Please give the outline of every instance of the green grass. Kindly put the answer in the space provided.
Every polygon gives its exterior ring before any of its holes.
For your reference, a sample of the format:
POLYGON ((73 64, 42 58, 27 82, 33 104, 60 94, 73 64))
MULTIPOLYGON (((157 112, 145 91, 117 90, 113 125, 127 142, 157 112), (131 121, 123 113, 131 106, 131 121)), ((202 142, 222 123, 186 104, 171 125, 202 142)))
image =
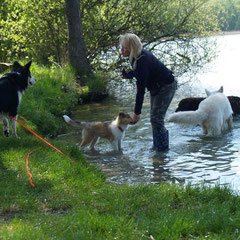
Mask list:
POLYGON ((19 111, 19 115, 21 115, 33 123, 38 131, 45 135, 50 135, 55 134, 64 130, 66 125, 62 120, 61 116, 69 111, 72 107, 76 105, 78 100, 80 88, 77 85, 75 81, 74 76, 69 66, 62 68, 57 68, 41 67, 33 64, 31 68, 32 75, 36 78, 37 82, 34 86, 28 88, 23 96, 19 111))
POLYGON ((81 87, 77 84, 73 72, 69 65, 62 68, 51 67, 42 67, 33 63, 31 69, 32 75, 36 78, 37 82, 34 86, 28 88, 23 96, 19 111, 19 115, 24 117, 34 124, 36 130, 40 132, 44 135, 54 135, 62 132, 66 129, 66 125, 62 119, 62 115, 69 114, 70 111, 78 102, 81 99, 87 102, 94 99, 98 100, 101 99, 107 95, 106 85, 107 83, 107 75, 96 73, 88 82, 87 86, 81 87))
MULTIPOLYGON (((49 142, 65 153, 65 155, 60 154, 26 131, 18 125, 18 139, 11 137, 7 138, 0 134, 0 239, 30 239, 52 239, 63 240, 67 239, 86 240, 90 239, 103 240, 113 240, 117 239, 126 240, 153 239, 157 240, 166 239, 239 239, 240 217, 240 198, 234 195, 230 189, 218 186, 212 188, 204 186, 184 186, 164 183, 152 185, 140 184, 136 186, 130 186, 126 184, 117 185, 108 183, 102 173, 88 163, 80 151, 76 147, 64 144, 47 138, 49 142), (25 161, 28 152, 32 152, 29 159, 29 169, 33 176, 34 188, 29 184, 25 161), (72 161, 78 162, 75 166, 72 161)), ((60 121, 56 122, 62 113, 70 108, 74 102, 76 90, 73 83, 59 74, 58 79, 55 79, 56 73, 51 78, 51 69, 36 67, 35 71, 39 82, 26 92, 21 109, 21 114, 30 120, 26 125, 35 130, 41 135, 45 131, 42 125, 47 124, 52 131, 62 129, 60 121), (50 111, 52 107, 48 105, 49 99, 43 90, 54 93, 55 97, 68 95, 72 96, 73 102, 55 104, 55 108, 50 111), (37 116, 35 116, 35 109, 37 102, 42 103, 37 116), (41 119, 46 115, 52 117, 49 119, 41 119)), ((51 101, 55 101, 51 95, 51 101)))
POLYGON ((0 169, 1 173, 0 184, 0 239, 129 239, 150 239, 151 234, 154 239, 237 239, 240 225, 240 198, 233 195, 229 189, 217 187, 213 188, 172 185, 168 184, 131 186, 125 185, 116 185, 107 183, 103 174, 87 163, 79 150, 72 146, 65 146, 57 142, 49 141, 67 154, 62 155, 48 147, 33 136, 24 133, 20 139, 0 137, 0 169), (29 164, 30 171, 33 176, 34 188, 29 184, 25 164, 26 155, 33 150, 37 150, 30 155, 29 164), (75 166, 67 156, 78 163, 75 166))

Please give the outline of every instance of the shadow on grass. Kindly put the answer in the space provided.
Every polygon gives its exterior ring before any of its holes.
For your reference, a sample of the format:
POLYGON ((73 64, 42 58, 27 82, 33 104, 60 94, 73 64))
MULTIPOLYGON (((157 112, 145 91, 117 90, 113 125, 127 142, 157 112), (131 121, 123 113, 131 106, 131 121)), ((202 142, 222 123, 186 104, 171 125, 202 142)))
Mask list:
POLYGON ((47 179, 42 178, 37 180, 37 187, 33 187, 29 184, 28 177, 26 170, 26 164, 25 160, 28 153, 35 149, 40 145, 38 141, 31 137, 27 136, 20 139, 13 138, 11 137, 7 138, 1 136, 0 139, 0 200, 1 203, 0 208, 0 221, 2 220, 4 222, 9 221, 14 218, 31 210, 39 208, 39 203, 43 203, 48 193, 53 187, 53 183, 47 179))

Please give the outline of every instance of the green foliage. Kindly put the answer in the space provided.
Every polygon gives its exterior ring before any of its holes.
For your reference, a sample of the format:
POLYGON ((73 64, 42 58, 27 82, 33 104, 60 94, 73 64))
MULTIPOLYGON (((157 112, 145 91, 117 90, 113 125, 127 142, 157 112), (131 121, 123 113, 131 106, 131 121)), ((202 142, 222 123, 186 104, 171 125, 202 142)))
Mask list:
POLYGON ((81 98, 85 102, 105 99, 104 98, 108 95, 107 86, 108 75, 99 72, 94 75, 89 81, 87 86, 82 88, 76 83, 74 71, 68 64, 62 68, 58 66, 49 67, 37 65, 33 63, 31 69, 32 74, 36 79, 36 84, 33 86, 28 88, 23 96, 19 110, 19 115, 30 121, 33 129, 42 134, 50 136, 63 132, 67 127, 66 123, 62 119, 62 115, 67 114, 78 104, 81 98))
POLYGON ((96 94, 107 93, 107 87, 106 89, 107 84, 107 80, 108 80, 107 74, 103 75, 103 73, 99 73, 101 72, 97 73, 93 76, 93 78, 89 80, 87 84, 89 91, 89 92, 96 93, 96 94))
POLYGON ((99 72, 91 76, 91 77, 88 81, 86 86, 81 88, 80 95, 80 97, 84 104, 85 103, 91 101, 98 101, 102 100, 108 96, 108 90, 107 88, 109 77, 107 73, 99 72))
POLYGON ((26 93, 23 96, 19 111, 19 115, 21 115, 32 122, 37 126, 38 131, 44 134, 53 134, 64 129, 65 125, 62 120, 61 116, 66 113, 66 109, 69 110, 77 104, 78 98, 78 88, 75 81, 74 74, 69 66, 65 66, 64 68, 54 67, 50 68, 46 67, 41 67, 33 63, 31 70, 32 74, 36 79, 37 81, 35 85, 27 89, 26 93))
POLYGON ((57 1, 45 0, 38 1, 36 0, 1 0, 0 6, 1 5, 5 12, 4 16, 1 21, 0 35, 3 36, 2 39, 1 47, 3 51, 0 55, 0 60, 4 62, 7 58, 11 60, 17 58, 27 56, 32 59, 44 64, 49 63, 48 58, 52 57, 60 64, 66 63, 67 49, 67 25, 64 10, 64 0, 57 1))
MULTIPOLYGON (((193 39, 197 36, 202 37, 217 29, 217 19, 212 7, 209 5, 207 0, 172 0, 168 1, 150 0, 136 0, 132 1, 122 0, 121 1, 111 0, 92 1, 82 0, 80 7, 81 12, 83 33, 87 50, 87 54, 93 68, 96 70, 112 71, 122 65, 124 60, 120 58, 118 36, 126 32, 133 32, 137 34, 142 38, 145 47, 157 51, 160 59, 168 65, 179 75, 192 69, 200 67, 212 59, 211 45, 206 41, 200 41, 196 44, 193 39)), ((0 27, 1 42, 0 61, 11 61, 19 57, 28 57, 37 62, 43 64, 56 62, 62 66, 67 60, 67 26, 64 9, 64 0, 57 1, 45 0, 2 0, 0 3, 0 10, 2 15, 0 27)))
POLYGON ((216 9, 218 12, 218 19, 220 27, 222 31, 229 31, 240 30, 240 0, 212 0, 211 3, 216 9))
POLYGON ((193 1, 189 0, 177 1, 179 0, 161 1, 154 0, 148 1, 143 0, 139 1, 128 1, 124 0, 118 1, 113 1, 105 0, 95 4, 88 8, 84 4, 82 5, 83 19, 83 30, 89 52, 89 57, 93 65, 97 68, 105 68, 113 70, 123 64, 123 60, 120 55, 119 48, 118 36, 126 32, 133 32, 140 36, 144 43, 144 47, 148 48, 156 52, 161 60, 167 64, 178 76, 196 67, 199 67, 210 61, 214 55, 211 42, 200 39, 197 44, 194 40, 195 37, 206 36, 212 32, 217 31, 217 17, 214 13, 213 9, 206 0, 199 0, 193 1))

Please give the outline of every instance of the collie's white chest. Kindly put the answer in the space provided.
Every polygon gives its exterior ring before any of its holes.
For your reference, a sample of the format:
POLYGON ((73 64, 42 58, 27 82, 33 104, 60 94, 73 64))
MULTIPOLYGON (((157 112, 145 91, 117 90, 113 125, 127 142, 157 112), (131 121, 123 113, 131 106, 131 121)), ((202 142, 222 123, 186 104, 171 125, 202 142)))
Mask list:
POLYGON ((119 139, 119 140, 123 138, 124 136, 124 131, 122 131, 116 126, 111 126, 111 130, 113 135, 114 135, 115 139, 119 139))
POLYGON ((19 104, 20 104, 22 98, 22 94, 19 90, 18 92, 18 96, 19 104))

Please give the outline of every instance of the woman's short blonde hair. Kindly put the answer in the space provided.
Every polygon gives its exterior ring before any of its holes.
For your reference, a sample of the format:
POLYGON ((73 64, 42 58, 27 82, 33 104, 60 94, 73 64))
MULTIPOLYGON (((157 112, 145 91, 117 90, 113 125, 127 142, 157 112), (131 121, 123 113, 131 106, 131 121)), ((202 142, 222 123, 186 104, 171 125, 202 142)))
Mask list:
POLYGON ((126 47, 130 52, 129 59, 131 63, 138 58, 142 50, 142 44, 140 38, 136 35, 131 33, 127 33, 123 35, 120 35, 119 40, 120 38, 120 45, 126 47))

